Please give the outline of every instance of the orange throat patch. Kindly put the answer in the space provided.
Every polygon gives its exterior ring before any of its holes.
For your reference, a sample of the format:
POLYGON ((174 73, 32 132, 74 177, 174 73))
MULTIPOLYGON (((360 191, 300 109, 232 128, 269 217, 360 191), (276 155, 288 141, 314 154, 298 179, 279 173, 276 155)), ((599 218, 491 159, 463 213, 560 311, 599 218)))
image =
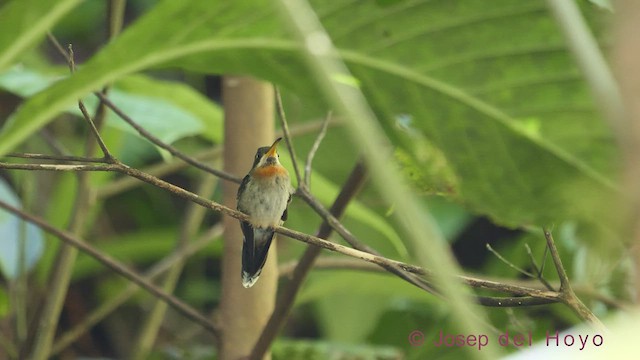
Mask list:
POLYGON ((268 177, 288 175, 288 171, 285 168, 278 164, 272 165, 260 167, 253 170, 252 175, 260 178, 264 178, 268 177))

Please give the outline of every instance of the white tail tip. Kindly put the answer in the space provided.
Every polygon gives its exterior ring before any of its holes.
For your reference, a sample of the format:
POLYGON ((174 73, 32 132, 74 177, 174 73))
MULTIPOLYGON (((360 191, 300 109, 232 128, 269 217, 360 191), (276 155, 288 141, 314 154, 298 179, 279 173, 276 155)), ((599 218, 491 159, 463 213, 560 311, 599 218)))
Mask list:
POLYGON ((253 286, 257 281, 259 277, 260 273, 256 274, 252 276, 248 273, 243 271, 242 274, 242 284, 244 288, 249 288, 253 286))

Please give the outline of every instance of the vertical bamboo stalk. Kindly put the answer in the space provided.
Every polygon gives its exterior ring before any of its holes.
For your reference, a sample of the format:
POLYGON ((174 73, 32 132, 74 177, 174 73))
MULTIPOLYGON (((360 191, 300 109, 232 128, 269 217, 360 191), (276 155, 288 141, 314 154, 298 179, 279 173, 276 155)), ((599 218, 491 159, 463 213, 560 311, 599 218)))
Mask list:
POLYGON ((634 240, 631 246, 635 264, 635 282, 636 302, 640 302, 640 187, 637 182, 640 177, 640 103, 638 99, 640 95, 640 49, 637 45, 637 34, 640 29, 640 3, 634 0, 618 1, 616 12, 617 19, 615 32, 616 42, 613 53, 614 64, 617 77, 619 79, 622 96, 626 112, 626 118, 621 128, 623 132, 618 135, 623 138, 622 145, 622 150, 625 162, 625 172, 624 177, 626 188, 626 198, 630 203, 630 229, 634 240))
MULTIPOLYGON (((277 280, 276 243, 272 244, 268 258, 259 281, 252 288, 246 289, 241 285, 241 259, 242 235, 238 221, 230 217, 225 217, 224 222, 225 230, 222 269, 222 297, 220 307, 221 312, 222 336, 220 347, 220 360, 236 360, 249 354, 274 308, 277 280)), ((223 82, 223 103, 225 111, 225 139, 224 170, 232 174, 243 175, 249 171, 257 148, 273 143, 274 137, 274 96, 272 86, 248 77, 238 76, 227 76, 223 82)), ((226 182, 222 185, 224 194, 223 201, 224 205, 235 208, 238 184, 226 182)))

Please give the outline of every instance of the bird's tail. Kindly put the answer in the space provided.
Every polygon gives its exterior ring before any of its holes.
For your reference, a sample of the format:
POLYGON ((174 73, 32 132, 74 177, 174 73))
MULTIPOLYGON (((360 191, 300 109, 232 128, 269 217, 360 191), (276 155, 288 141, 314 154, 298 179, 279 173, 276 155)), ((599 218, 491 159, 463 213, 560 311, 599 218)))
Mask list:
POLYGON ((254 228, 248 223, 242 223, 244 236, 242 256, 242 283, 245 288, 251 287, 255 284, 259 277, 266 260, 268 253, 274 234, 274 230, 254 228))

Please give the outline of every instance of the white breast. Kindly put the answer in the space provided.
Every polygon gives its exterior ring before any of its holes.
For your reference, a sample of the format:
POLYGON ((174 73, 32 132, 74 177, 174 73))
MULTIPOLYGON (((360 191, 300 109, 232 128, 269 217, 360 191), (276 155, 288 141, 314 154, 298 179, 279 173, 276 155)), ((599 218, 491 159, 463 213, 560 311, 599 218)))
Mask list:
POLYGON ((238 201, 238 209, 251 217, 252 226, 264 228, 282 224, 281 218, 288 204, 288 200, 292 190, 288 177, 280 176, 275 176, 264 179, 252 179, 246 186, 238 201))

